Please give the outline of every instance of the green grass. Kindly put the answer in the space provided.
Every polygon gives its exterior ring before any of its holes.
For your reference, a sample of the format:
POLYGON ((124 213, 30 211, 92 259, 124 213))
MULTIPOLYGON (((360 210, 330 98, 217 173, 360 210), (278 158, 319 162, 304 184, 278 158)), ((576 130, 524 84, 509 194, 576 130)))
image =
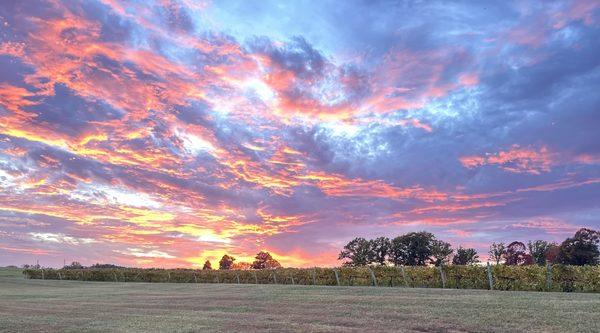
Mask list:
POLYGON ((600 332, 600 294, 523 292, 373 287, 340 287, 273 285, 198 284, 88 282, 47 280, 26 280, 15 270, 0 269, 0 332, 79 332, 83 331, 102 332, 228 332, 235 331, 362 332, 366 331, 413 332, 600 332))

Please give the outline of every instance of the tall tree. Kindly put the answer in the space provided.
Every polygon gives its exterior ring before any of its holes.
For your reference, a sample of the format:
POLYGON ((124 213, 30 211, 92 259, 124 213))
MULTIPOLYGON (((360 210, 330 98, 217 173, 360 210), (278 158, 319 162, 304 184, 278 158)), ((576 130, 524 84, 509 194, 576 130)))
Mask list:
POLYGON ((600 242, 600 232, 591 229, 583 228, 578 230, 573 238, 567 238, 560 246, 558 257, 558 261, 563 264, 574 265, 597 265, 600 261, 600 252, 598 246, 600 242))
POLYGON ((435 238, 433 234, 423 231, 421 232, 413 232, 394 238, 391 242, 390 260, 396 265, 421 266, 428 264, 432 255, 432 250, 431 243, 435 238))
POLYGON ((489 258, 494 260, 496 264, 499 264, 503 257, 506 249, 505 245, 503 242, 497 243, 494 242, 490 247, 489 254, 489 258))
POLYGON ((376 263, 380 265, 385 265, 391 245, 390 240, 386 237, 379 237, 369 241, 369 260, 368 258, 369 263, 376 263))
POLYGON ((554 243, 549 244, 545 257, 546 257, 546 262, 551 264, 558 263, 559 261, 560 246, 557 244, 553 242, 554 243))
POLYGON ((252 264, 251 268, 256 269, 268 269, 279 268, 282 266, 281 265, 278 261, 273 258, 269 252, 261 251, 255 256, 255 260, 252 264))
POLYGON ((546 265, 546 254, 550 246, 549 242, 542 240, 538 240, 534 241, 529 241, 527 245, 529 253, 533 260, 535 264, 542 266, 546 265))
POLYGON ((526 251, 527 249, 524 243, 518 241, 514 241, 508 245, 506 249, 504 254, 505 264, 508 265, 529 265, 533 264, 533 259, 526 251))
POLYGON ((453 249, 451 248, 451 244, 440 240, 435 239, 431 241, 432 262, 435 266, 439 266, 448 262, 450 256, 453 252, 453 249))
POLYGON ((363 238, 355 238, 343 247, 344 248, 339 255, 338 260, 342 260, 347 259, 343 264, 345 266, 363 266, 369 264, 369 260, 371 256, 369 251, 371 250, 369 241, 363 238))
POLYGON ((202 268, 202 270, 212 270, 212 266, 210 261, 208 260, 206 260, 202 268))
POLYGON ((227 270, 231 269, 232 266, 234 261, 237 259, 226 254, 221 258, 221 259, 219 262, 219 269, 222 270, 227 270))
POLYGON ((456 254, 453 258, 452 263, 455 265, 471 265, 479 262, 479 257, 475 249, 473 248, 462 248, 460 245, 456 252, 456 254))

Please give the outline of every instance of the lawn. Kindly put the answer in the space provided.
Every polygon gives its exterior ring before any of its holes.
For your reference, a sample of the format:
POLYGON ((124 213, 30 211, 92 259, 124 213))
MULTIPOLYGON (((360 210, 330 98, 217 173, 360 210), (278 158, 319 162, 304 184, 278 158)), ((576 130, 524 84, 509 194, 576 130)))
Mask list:
POLYGON ((83 331, 96 332, 227 332, 236 331, 363 332, 367 331, 414 332, 600 332, 600 295, 579 293, 508 292, 503 291, 431 289, 413 289, 378 287, 346 287, 267 285, 138 283, 90 282, 23 279, 18 270, 0 269, 0 332, 79 332, 83 331))

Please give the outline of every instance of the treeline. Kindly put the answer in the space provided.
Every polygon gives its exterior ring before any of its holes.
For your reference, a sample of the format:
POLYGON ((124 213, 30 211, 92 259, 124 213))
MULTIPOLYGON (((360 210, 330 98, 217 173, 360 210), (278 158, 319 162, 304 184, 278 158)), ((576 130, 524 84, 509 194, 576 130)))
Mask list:
MULTIPOLYGON (((345 245, 338 258, 340 260, 344 260, 343 265, 353 267, 371 265, 420 266, 433 265, 437 266, 450 264, 457 265, 471 265, 480 262, 476 249, 459 247, 455 252, 450 243, 438 239, 431 233, 423 231, 408 233, 394 238, 380 237, 374 239, 356 238, 345 245)), ((541 240, 529 241, 526 245, 518 240, 506 245, 502 243, 494 243, 490 246, 489 258, 497 264, 514 265, 544 265, 548 263, 580 266, 585 265, 597 265, 600 260, 600 250, 598 246, 600 242, 600 232, 582 227, 574 236, 566 239, 560 244, 541 240)))

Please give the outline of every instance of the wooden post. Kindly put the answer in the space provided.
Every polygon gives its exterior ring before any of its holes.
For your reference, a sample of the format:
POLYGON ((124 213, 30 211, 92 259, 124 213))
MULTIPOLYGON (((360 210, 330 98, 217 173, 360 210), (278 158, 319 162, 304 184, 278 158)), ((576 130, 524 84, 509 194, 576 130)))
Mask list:
POLYGON ((440 264, 438 267, 438 271, 439 270, 442 282, 442 288, 446 289, 446 279, 445 274, 443 269, 443 265, 440 264))
POLYGON ((335 276, 337 284, 337 286, 340 286, 340 282, 338 273, 337 269, 333 269, 335 276))
POLYGON ((317 284, 316 275, 316 268, 313 268, 312 273, 313 285, 316 285, 317 284))
POLYGON ((118 281, 116 273, 117 272, 113 272, 115 282, 119 282, 118 281))
POLYGON ((377 280, 375 275, 372 269, 370 268, 372 267, 367 267, 370 273, 372 280, 372 285, 376 287, 378 286, 377 280))
POLYGON ((240 273, 236 271, 236 276, 237 284, 240 284, 239 274, 240 273))
POLYGON ((44 271, 45 270, 41 269, 42 276, 42 280, 45 280, 44 271))
POLYGON ((216 280, 217 282, 215 283, 220 283, 220 273, 218 270, 216 276, 216 280))
POLYGON ((552 288, 553 277, 552 276, 552 265, 549 263, 547 263, 546 270, 546 287, 549 292, 552 288))
POLYGON ((255 280, 255 284, 258 284, 258 280, 256 270, 253 271, 254 275, 253 273, 255 280))
POLYGON ((166 282, 170 282, 171 276, 170 271, 168 271, 168 281, 166 282))
POLYGON ((273 276, 274 284, 277 284, 277 281, 276 272, 277 271, 273 270, 273 276))
POLYGON ((58 272, 59 281, 60 280, 62 280, 62 277, 60 272, 58 272))
POLYGON ((401 272, 402 274, 405 287, 409 287, 405 271, 404 266, 404 265, 399 266, 401 267, 401 272))
POLYGON ((195 273, 193 274, 195 283, 197 283, 197 277, 195 273))
POLYGON ((292 273, 291 276, 291 281, 292 285, 296 285, 295 284, 294 278, 292 273))
POLYGON ((488 277, 489 287, 490 290, 494 290, 494 285, 492 273, 492 269, 488 261, 487 264, 487 273, 488 277))

